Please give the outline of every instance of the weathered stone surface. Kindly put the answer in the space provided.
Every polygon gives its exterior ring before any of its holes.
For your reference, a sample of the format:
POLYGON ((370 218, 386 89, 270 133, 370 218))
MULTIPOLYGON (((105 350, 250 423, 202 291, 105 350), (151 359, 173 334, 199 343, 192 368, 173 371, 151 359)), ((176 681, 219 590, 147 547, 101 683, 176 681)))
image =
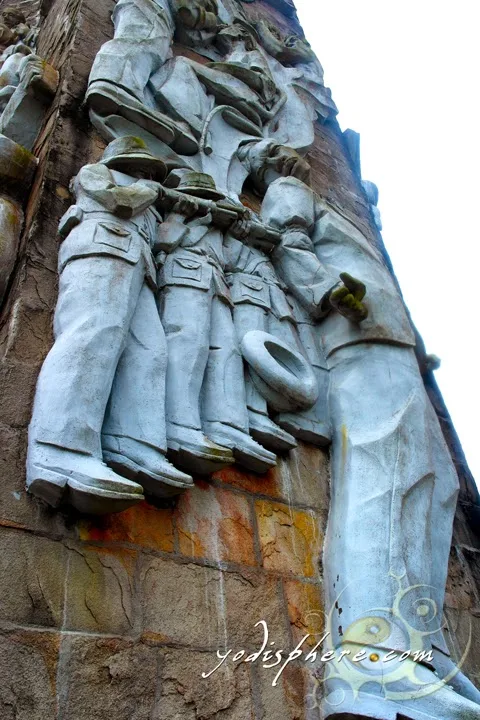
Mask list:
POLYGON ((0 583, 2 590, 0 597, 0 616, 2 620, 25 625, 31 624, 47 627, 61 627, 63 621, 67 552, 61 543, 53 541, 15 530, 2 529, 0 534, 2 547, 0 558, 0 583))
POLYGON ((284 720, 320 720, 319 706, 320 697, 316 691, 318 683, 309 671, 304 668, 299 661, 294 661, 286 667, 277 681, 277 686, 272 686, 280 666, 270 669, 265 669, 258 665, 252 668, 255 683, 258 687, 259 699, 259 709, 257 717, 263 720, 276 720, 280 718, 284 720))
POLYGON ((266 576, 260 572, 245 570, 241 575, 237 573, 225 573, 224 577, 227 614, 226 615, 228 647, 240 650, 246 647, 250 648, 259 649, 263 640, 263 631, 261 627, 254 627, 261 619, 267 623, 271 642, 275 642, 275 649, 288 648, 290 643, 287 618, 279 582, 276 578, 266 576))
POLYGON ((136 560, 136 552, 119 548, 114 550, 100 547, 75 545, 72 543, 68 545, 68 563, 65 592, 64 629, 128 635, 134 631, 135 619, 133 592, 134 573, 136 560))
POLYGON ((476 589, 466 561, 460 549, 452 547, 450 554, 449 572, 446 589, 445 598, 445 607, 457 610, 465 610, 472 609, 478 606, 476 589))
POLYGON ((327 453, 310 445, 299 443, 298 447, 290 452, 287 457, 281 457, 274 472, 278 478, 282 496, 289 504, 298 505, 304 505, 328 513, 329 501, 329 458, 327 453))
POLYGON ((3 589, 0 601, 0 617, 5 621, 74 630, 127 634, 131 632, 134 625, 133 596, 133 581, 136 553, 128 550, 112 550, 77 545, 70 543, 66 546, 61 543, 15 530, 1 529, 3 551, 0 557, 0 576, 3 589))
POLYGON ((237 466, 233 466, 217 472, 212 475, 213 479, 221 482, 249 492, 255 494, 260 494, 275 498, 282 499, 282 492, 280 488, 276 467, 261 476, 261 481, 258 475, 244 471, 237 466))
POLYGON ((268 496, 274 499, 283 500, 293 505, 308 506, 323 512, 328 512, 329 496, 329 458, 327 452, 301 442, 298 447, 284 456, 278 456, 277 466, 261 477, 243 471, 236 466, 230 467, 214 473, 213 479, 256 495, 268 496))
POLYGON ((474 616, 466 610, 458 609, 446 608, 445 613, 445 636, 454 660, 457 665, 477 687, 480 685, 480 667, 478 661, 478 649, 480 646, 480 616, 474 616))
POLYGON ((313 577, 318 575, 318 566, 323 539, 323 535, 318 517, 313 512, 296 510, 286 505, 264 501, 257 501, 256 508, 263 562, 265 568, 289 575, 296 575, 306 577, 313 577))
POLYGON ((319 641, 324 631, 325 620, 323 604, 322 589, 320 585, 307 583, 303 583, 299 581, 290 580, 284 582, 284 586, 288 607, 288 613, 290 620, 293 637, 295 644, 308 634, 310 636, 305 645, 313 646, 319 641))
POLYGON ((195 488, 180 498, 176 517, 180 553, 190 557, 202 557, 217 561, 227 561, 251 565, 256 564, 250 506, 246 496, 215 488, 204 482, 198 482, 195 488))
POLYGON ((473 528, 469 525, 468 521, 460 505, 457 508, 454 524, 453 539, 454 544, 459 545, 465 545, 474 548, 480 549, 480 537, 473 532, 473 528))
POLYGON ((377 233, 373 229, 369 207, 363 192, 360 187, 360 183, 347 159, 340 130, 335 123, 320 126, 317 124, 315 128, 315 143, 307 155, 312 171, 312 185, 321 196, 344 214, 349 220, 355 224, 372 244, 376 245, 378 241, 377 233))
POLYGON ((172 552, 174 548, 173 510, 165 508, 157 508, 145 502, 143 502, 121 513, 94 518, 84 519, 79 523, 78 529, 81 540, 111 543, 115 542, 136 544, 143 547, 166 552, 172 552))
POLYGON ((159 668, 159 656, 158 649, 120 639, 105 639, 77 636, 64 636, 62 640, 60 661, 61 667, 58 690, 59 696, 59 718, 71 720, 104 720, 110 718, 117 720, 147 720, 160 717, 157 713, 156 691, 159 668))
POLYGON ((225 662, 217 671, 207 678, 200 677, 202 672, 207 674, 220 662, 215 654, 169 649, 163 653, 160 681, 161 692, 158 701, 158 710, 154 720, 171 720, 175 718, 190 720, 217 718, 221 720, 247 720, 255 717, 253 710, 248 666, 240 663, 225 662))
POLYGON ((4 360, 0 362, 0 386, 3 390, 0 394, 0 419, 6 425, 17 427, 27 427, 30 419, 31 407, 37 378, 40 367, 36 365, 31 365, 24 363, 4 360))
POLYGON ((191 564, 185 565, 162 559, 144 556, 142 560, 140 570, 140 582, 143 617, 143 629, 147 636, 162 642, 173 642, 182 645, 209 647, 216 647, 226 639, 225 610, 222 574, 216 570, 191 564))
POLYGON ((59 643, 59 636, 53 633, 41 632, 16 631, 0 635, 0 672, 2 679, 0 686, 0 713, 2 720, 57 720, 55 683, 57 668, 57 658, 59 643))

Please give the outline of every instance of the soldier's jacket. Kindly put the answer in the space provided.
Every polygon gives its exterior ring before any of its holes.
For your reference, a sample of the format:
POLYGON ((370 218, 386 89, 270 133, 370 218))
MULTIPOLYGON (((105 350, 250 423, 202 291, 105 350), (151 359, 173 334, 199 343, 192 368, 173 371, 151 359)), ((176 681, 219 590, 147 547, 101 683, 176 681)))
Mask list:
POLYGON ((211 218, 207 217, 194 220, 185 226, 186 232, 177 248, 168 254, 158 274, 158 287, 171 286, 185 286, 199 289, 203 291, 211 291, 227 303, 231 305, 231 297, 229 288, 226 281, 224 271, 225 261, 223 251, 223 233, 210 225, 211 218))
POLYGON ((227 272, 226 278, 232 294, 232 300, 234 304, 249 303, 271 311, 279 320, 288 319, 294 322, 294 317, 291 306, 285 293, 286 286, 279 279, 273 266, 266 255, 259 249, 246 245, 228 234, 225 243, 226 268, 227 272))
POLYGON ((94 255, 116 257, 134 265, 143 259, 146 278, 151 286, 156 286, 156 270, 152 249, 155 245, 162 219, 158 212, 152 205, 157 195, 153 189, 126 174, 108 169, 104 164, 99 164, 83 166, 74 182, 74 190, 76 198, 75 212, 79 222, 70 231, 60 247, 59 256, 59 273, 67 263, 77 258, 94 255), (118 192, 118 188, 134 185, 135 213, 129 221, 119 217, 114 212, 120 199, 118 192))
POLYGON ((415 340, 402 299, 393 279, 376 248, 371 245, 358 229, 318 198, 310 188, 294 178, 280 178, 269 187, 262 206, 262 217, 265 222, 284 231, 282 245, 272 253, 274 266, 292 293, 315 320, 322 320, 318 325, 326 355, 343 346, 363 342, 384 342, 414 347, 415 340), (367 319, 360 323, 353 323, 335 311, 330 311, 324 301, 328 294, 340 281, 339 274, 345 271, 365 283, 367 291, 364 301, 369 313, 367 319))

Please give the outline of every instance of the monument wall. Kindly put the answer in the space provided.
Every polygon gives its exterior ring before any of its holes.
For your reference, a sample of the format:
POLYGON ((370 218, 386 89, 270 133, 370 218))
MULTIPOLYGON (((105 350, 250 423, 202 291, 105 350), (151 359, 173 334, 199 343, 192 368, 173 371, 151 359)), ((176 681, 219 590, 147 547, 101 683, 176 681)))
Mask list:
MULTIPOLYGON (((250 654, 260 649, 264 636, 259 621, 267 623, 272 649, 291 651, 306 634, 305 654, 315 646, 325 629, 322 556, 330 502, 330 451, 299 440, 298 447, 278 458, 277 466, 261 476, 235 465, 195 479, 194 488, 172 500, 147 499, 120 513, 92 516, 65 505, 55 509, 25 490, 27 433, 39 370, 53 343, 52 319, 58 292, 59 221, 73 202, 71 180, 85 164, 98 163, 107 143, 91 122, 85 100, 89 75, 98 49, 113 37, 112 0, 46 0, 20 4, 31 24, 39 28, 35 52, 59 73, 58 86, 46 110, 31 153, 39 160, 31 186, 22 201, 24 214, 15 262, 7 286, 0 314, 0 531, 1 537, 0 649, 0 716, 6 720, 168 720, 218 720, 319 718, 322 686, 318 663, 290 662, 273 687, 279 666, 266 670, 260 662, 232 662, 233 655, 242 650, 250 654), (211 677, 202 678, 219 663, 216 653, 232 649, 231 655, 211 677)), ((446 636, 457 662, 469 647, 463 669, 473 682, 480 682, 480 541, 478 531, 478 495, 419 339, 416 350, 427 388, 437 412, 461 482, 445 604, 446 636)), ((390 265, 360 174, 332 111, 314 123, 315 141, 305 156, 310 166, 313 191, 362 233, 390 265)), ((239 5, 249 22, 269 21, 284 34, 301 32, 289 0, 259 0, 239 5)), ((181 44, 177 35, 172 52, 205 65, 210 59, 198 49, 181 44)), ((259 212, 261 201, 247 183, 240 198, 247 207, 259 212)))

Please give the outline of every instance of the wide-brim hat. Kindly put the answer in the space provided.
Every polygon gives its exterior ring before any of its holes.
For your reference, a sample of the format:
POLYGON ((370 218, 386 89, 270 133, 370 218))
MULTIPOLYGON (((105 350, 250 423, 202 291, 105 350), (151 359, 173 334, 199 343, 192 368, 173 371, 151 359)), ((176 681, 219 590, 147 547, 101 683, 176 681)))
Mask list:
POLYGON ((157 180, 161 182, 164 180, 168 172, 166 164, 152 153, 142 138, 131 136, 125 136, 113 140, 105 149, 101 162, 111 169, 115 169, 129 174, 129 171, 136 170, 141 170, 152 175, 157 180))
POLYGON ((182 176, 179 183, 176 188, 177 191, 196 197, 213 200, 220 200, 225 198, 224 194, 217 190, 214 180, 210 175, 203 173, 192 171, 187 171, 182 176))

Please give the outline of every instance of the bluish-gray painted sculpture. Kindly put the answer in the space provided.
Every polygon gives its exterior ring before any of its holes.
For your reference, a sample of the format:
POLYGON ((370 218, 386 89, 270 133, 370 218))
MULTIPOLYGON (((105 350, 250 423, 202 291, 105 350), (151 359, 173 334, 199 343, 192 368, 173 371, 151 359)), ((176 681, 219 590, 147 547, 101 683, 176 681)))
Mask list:
MULTIPOLYGON (((191 478, 173 467, 166 459, 165 398, 165 379, 167 360, 165 335, 155 305, 156 271, 152 252, 163 220, 155 208, 160 186, 151 179, 163 179, 166 169, 162 161, 152 156, 136 138, 122 138, 108 146, 100 163, 83 167, 74 182, 76 202, 62 219, 61 232, 64 238, 59 255, 59 295, 54 322, 55 342, 45 361, 39 377, 30 427, 27 466, 27 483, 30 491, 53 505, 67 501, 81 510, 97 513, 114 512, 134 504, 143 498, 142 490, 161 497, 178 493, 192 486, 191 478)), ((174 230, 180 237, 185 228, 177 219, 174 230)))
MULTIPOLYGON (((81 169, 74 184, 76 203, 62 220, 59 299, 55 316, 55 342, 40 374, 30 430, 27 476, 30 491, 54 505, 65 501, 86 512, 115 512, 141 500, 144 491, 161 497, 191 488, 192 479, 166 461, 166 451, 181 468, 204 474, 235 461, 260 474, 275 466, 275 452, 288 452, 298 438, 321 446, 332 442, 332 501, 325 548, 325 584, 330 636, 334 651, 366 649, 363 663, 330 665, 323 708, 324 718, 430 719, 471 720, 480 718, 480 694, 461 673, 454 673, 440 625, 458 481, 434 411, 429 403, 414 353, 414 336, 395 283, 377 252, 358 229, 311 191, 305 153, 314 140, 314 122, 334 116, 336 109, 324 87, 321 67, 300 43, 290 46, 262 25, 257 28, 216 0, 119 0, 114 11, 114 38, 102 46, 92 68, 87 96, 93 122, 110 144, 101 162, 81 169), (410 658, 381 674, 382 658, 391 651, 433 650, 430 664, 410 658), (201 50, 212 62, 206 65, 172 55, 171 45, 175 30, 186 43, 201 50), (261 216, 246 215, 238 199, 247 177, 263 200, 261 216)), ((371 205, 376 206, 376 194, 371 186, 364 187, 371 205)))
POLYGON ((461 673, 450 675, 453 667, 440 627, 458 485, 456 473, 436 416, 425 390, 413 348, 415 342, 402 302, 389 273, 378 254, 355 227, 323 202, 305 185, 292 177, 275 181, 267 191, 262 208, 262 219, 283 231, 282 244, 272 253, 272 260, 281 278, 318 324, 318 331, 329 368, 329 409, 332 428, 332 497, 325 548, 325 586, 332 644, 336 650, 365 651, 367 656, 361 666, 345 665, 339 670, 329 668, 323 710, 325 718, 365 717, 370 718, 479 718, 479 693, 461 673), (391 650, 402 654, 416 644, 433 652, 433 670, 410 659, 392 670, 382 669, 382 660, 391 650), (383 685, 383 697, 375 693, 375 682, 383 685), (445 676, 452 690, 438 680, 445 676))
MULTIPOLYGON (((167 435, 169 448, 178 456, 178 461, 198 472, 210 472, 232 462, 233 458, 251 470, 263 473, 275 464, 275 456, 256 443, 248 434, 249 430, 242 360, 232 315, 232 300, 225 276, 224 233, 213 225, 211 214, 191 220, 187 225, 188 231, 178 244, 172 244, 159 273, 159 308, 167 339, 168 357, 166 410, 167 416, 167 435)), ((177 191, 188 193, 192 197, 219 200, 223 198, 209 177, 198 173, 186 173, 177 191)))

